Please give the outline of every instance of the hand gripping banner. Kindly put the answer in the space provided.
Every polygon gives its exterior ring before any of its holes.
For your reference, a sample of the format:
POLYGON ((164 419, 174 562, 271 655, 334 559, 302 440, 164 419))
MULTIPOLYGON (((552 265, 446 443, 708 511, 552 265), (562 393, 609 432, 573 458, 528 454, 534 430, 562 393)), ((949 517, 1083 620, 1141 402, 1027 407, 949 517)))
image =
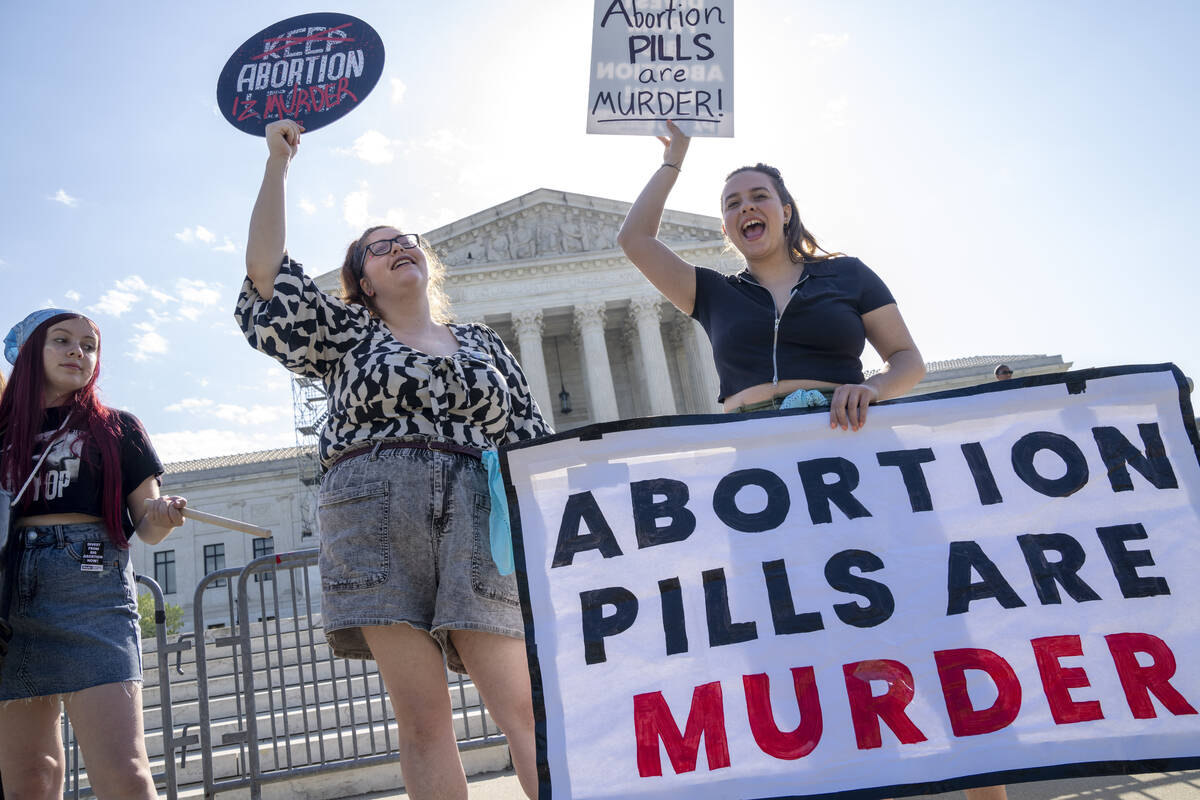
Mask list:
POLYGON ((860 433, 830 430, 825 409, 645 419, 592 426, 502 451, 539 733, 542 798, 892 797, 1057 777, 1197 768, 1200 759, 1200 461, 1187 381, 1173 365, 1115 367, 1036 377, 881 404, 860 433))

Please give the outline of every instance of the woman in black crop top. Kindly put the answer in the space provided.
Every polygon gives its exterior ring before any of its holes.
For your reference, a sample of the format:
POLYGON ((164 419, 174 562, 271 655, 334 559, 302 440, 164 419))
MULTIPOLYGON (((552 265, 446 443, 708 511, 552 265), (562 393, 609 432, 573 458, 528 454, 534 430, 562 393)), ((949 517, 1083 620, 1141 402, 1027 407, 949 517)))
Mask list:
POLYGON ((656 237, 667 197, 680 171, 690 141, 678 127, 668 121, 670 137, 659 137, 665 146, 664 161, 630 209, 617 240, 630 260, 680 310, 696 318, 709 335, 721 384, 721 400, 726 411, 777 407, 780 400, 798 390, 822 390, 829 397, 831 427, 858 430, 866 420, 869 404, 904 394, 924 376, 924 364, 891 294, 881 280, 859 260, 826 253, 801 223, 793 200, 777 170, 762 164, 738 169, 728 176, 721 198, 724 233, 746 261, 746 269, 731 277, 684 261, 656 237), (870 341, 885 363, 882 370, 864 381, 860 358, 865 341, 870 341))
POLYGON ((131 415, 100 405, 94 388, 99 369, 100 334, 94 323, 80 314, 44 308, 16 325, 5 340, 5 357, 15 366, 0 404, 0 484, 20 497, 12 513, 14 521, 0 592, 0 616, 5 616, 13 634, 0 668, 0 768, 5 792, 14 797, 61 796, 65 759, 59 732, 60 698, 87 762, 89 780, 98 798, 157 798, 145 744, 142 718, 140 634, 129 539, 134 532, 153 545, 182 523, 183 498, 158 496, 161 465, 139 421, 131 415))
MULTIPOLYGON (((667 122, 670 137, 659 137, 665 146, 664 161, 631 208, 617 239, 628 257, 673 304, 699 321, 709 335, 721 384, 721 401, 726 411, 779 407, 779 400, 806 389, 830 393, 830 428, 861 429, 871 403, 900 396, 915 386, 925 374, 923 361, 887 286, 859 260, 825 252, 802 223, 779 171, 764 164, 737 169, 728 176, 721 196, 724 233, 746 261, 747 269, 730 276, 686 263, 656 237, 666 199, 680 171, 690 141, 675 124, 667 122), (885 361, 882 370, 864 381, 859 357, 867 340, 885 361)), ((966 789, 968 800, 1006 800, 1004 786, 966 789)))

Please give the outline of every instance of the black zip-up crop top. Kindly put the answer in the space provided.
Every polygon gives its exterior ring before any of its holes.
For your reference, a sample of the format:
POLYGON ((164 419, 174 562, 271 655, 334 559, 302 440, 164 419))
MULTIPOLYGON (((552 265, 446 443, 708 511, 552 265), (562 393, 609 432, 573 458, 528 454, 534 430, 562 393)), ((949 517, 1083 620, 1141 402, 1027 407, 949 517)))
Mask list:
POLYGON ((841 257, 806 264, 804 273, 778 319, 772 295, 746 270, 730 276, 704 267, 696 267, 696 297, 692 315, 703 327, 711 342, 720 383, 719 402, 751 386, 791 379, 819 380, 839 384, 863 382, 861 356, 866 339, 862 315, 896 301, 882 280, 857 258, 841 257))

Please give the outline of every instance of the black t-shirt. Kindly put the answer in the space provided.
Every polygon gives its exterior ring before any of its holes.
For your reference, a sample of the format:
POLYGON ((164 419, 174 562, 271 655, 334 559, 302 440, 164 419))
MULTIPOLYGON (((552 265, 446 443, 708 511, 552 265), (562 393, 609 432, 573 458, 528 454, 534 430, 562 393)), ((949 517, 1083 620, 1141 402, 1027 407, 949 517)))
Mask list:
MULTIPOLYGON (((75 419, 54 441, 36 479, 31 483, 22 500, 19 516, 76 513, 102 517, 102 482, 100 453, 87 433, 74 429, 75 419)), ((149 477, 161 475, 164 470, 140 421, 128 412, 117 411, 119 436, 119 456, 121 471, 122 501, 149 477)), ((50 407, 46 411, 40 433, 35 437, 34 456, 36 460, 62 423, 67 411, 66 407, 50 407)), ((126 539, 132 536, 134 528, 129 512, 125 508, 122 518, 126 539)))
POLYGON ((861 355, 866 341, 862 315, 895 301, 884 282, 857 258, 841 257, 805 264, 805 270, 781 316, 776 337, 776 308, 770 291, 758 284, 747 269, 729 276, 704 267, 696 267, 696 298, 692 315, 709 335, 720 383, 720 401, 752 386, 790 379, 820 380, 838 384, 863 382, 861 355))

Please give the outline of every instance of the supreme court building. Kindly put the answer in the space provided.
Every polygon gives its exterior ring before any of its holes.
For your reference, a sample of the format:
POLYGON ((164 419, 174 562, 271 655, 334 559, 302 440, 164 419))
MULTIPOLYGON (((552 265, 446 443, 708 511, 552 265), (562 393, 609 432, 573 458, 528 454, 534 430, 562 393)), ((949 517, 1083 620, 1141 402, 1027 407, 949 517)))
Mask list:
MULTIPOLYGON (((707 337, 701 327, 666 301, 624 256, 615 239, 630 203, 540 188, 425 234, 447 267, 445 286, 455 320, 484 322, 496 330, 519 359, 543 414, 559 432, 596 422, 644 416, 718 412, 718 382, 707 337)), ((254 453, 231 454, 169 465, 163 492, 184 495, 197 507, 271 528, 275 539, 262 541, 191 520, 160 545, 135 547, 135 569, 156 578, 167 592, 167 602, 184 607, 187 630, 192 628, 192 599, 198 580, 213 569, 242 565, 259 555, 316 547, 313 500, 318 472, 312 447, 324 408, 321 387, 299 381, 294 388, 298 446, 254 453)), ((1071 366, 1058 355, 983 355, 927 364, 928 373, 914 395, 993 381, 993 367, 1002 360, 1020 376, 1066 371, 1071 366)), ((729 272, 742 268, 739 256, 727 250, 718 218, 667 210, 658 233, 684 260, 729 272)), ((314 278, 323 291, 340 293, 337 269, 314 278)))
MULTIPOLYGON (((629 204, 595 197, 541 189, 429 232, 426 237, 448 268, 445 285, 456 320, 484 322, 496 330, 519 359, 541 410, 557 431, 590 423, 641 416, 717 412, 718 383, 707 338, 700 326, 669 304, 625 257, 615 240, 629 204), (569 413, 564 413, 559 393, 569 392, 569 413)), ((688 261, 727 270, 738 269, 738 260, 726 253, 720 220, 713 217, 666 211, 659 236, 688 261)), ((339 291, 337 270, 318 277, 317 284, 328 293, 339 291)))

